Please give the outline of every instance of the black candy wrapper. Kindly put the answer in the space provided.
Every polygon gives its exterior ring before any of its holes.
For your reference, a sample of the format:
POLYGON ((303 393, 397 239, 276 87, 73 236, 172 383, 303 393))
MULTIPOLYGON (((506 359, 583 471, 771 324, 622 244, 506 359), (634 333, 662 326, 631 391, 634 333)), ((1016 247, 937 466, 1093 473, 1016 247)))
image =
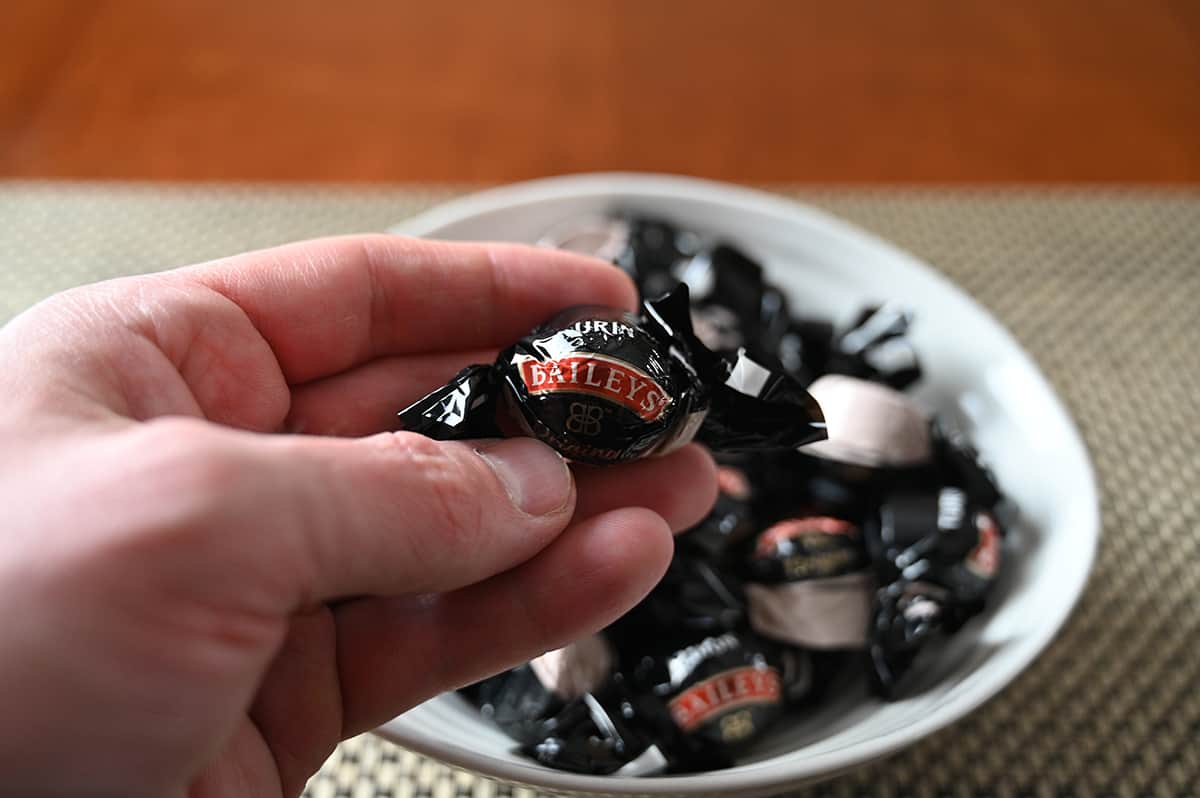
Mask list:
POLYGON ((992 511, 972 502, 963 489, 947 485, 933 494, 908 490, 887 495, 879 509, 878 516, 866 527, 866 536, 880 583, 869 637, 872 683, 877 692, 889 698, 899 692, 918 655, 933 639, 956 632, 968 619, 982 611, 987 594, 999 568, 1001 555, 1001 527, 992 511))
POLYGON ((530 683, 527 668, 519 668, 473 687, 476 701, 517 740, 523 752, 547 765, 575 772, 596 774, 651 775, 663 772, 687 772, 731 765, 733 756, 778 721, 786 705, 807 699, 817 678, 817 669, 806 652, 782 648, 747 631, 692 638, 673 647, 660 646, 640 657, 634 667, 614 673, 595 688, 568 701, 543 702, 541 684, 530 683), (532 713, 523 719, 505 711, 518 706, 532 713))
POLYGON ((709 350, 693 333, 687 287, 679 286, 660 299, 644 302, 640 316, 608 307, 585 306, 568 309, 501 353, 493 366, 469 366, 449 383, 399 412, 402 428, 439 439, 463 439, 525 434, 538 438, 572 460, 595 464, 619 463, 670 451, 694 439, 720 452, 794 448, 825 438, 824 419, 815 400, 786 372, 769 370, 741 350, 724 356, 709 350))
POLYGON ((587 254, 610 257, 635 280, 643 296, 658 296, 683 283, 691 292, 693 324, 699 338, 714 351, 726 352, 744 348, 752 359, 772 369, 782 369, 806 385, 821 374, 840 374, 866 378, 902 389, 916 383, 921 375, 919 360, 905 337, 913 318, 909 310, 893 305, 864 307, 849 326, 839 331, 830 320, 803 316, 792 312, 785 294, 769 283, 760 264, 736 247, 718 240, 705 247, 695 233, 682 231, 663 220, 637 217, 615 221, 604 247, 587 254))
POLYGON ((605 308, 570 308, 501 354, 495 364, 474 366, 400 414, 404 427, 443 439, 533 434, 573 460, 610 464, 668 451, 694 438, 718 451, 720 495, 708 516, 677 538, 675 555, 663 579, 638 605, 599 634, 463 690, 468 697, 513 737, 519 750, 548 766, 581 773, 648 776, 728 767, 764 734, 863 678, 884 701, 908 694, 945 639, 983 610, 1002 564, 1005 526, 1013 511, 964 433, 924 413, 904 391, 920 379, 923 369, 906 335, 916 320, 910 310, 885 302, 868 305, 846 323, 796 314, 756 260, 738 248, 653 219, 623 217, 564 223, 547 236, 551 243, 609 259, 635 279, 645 300, 638 315, 605 308))
POLYGON ((663 772, 669 763, 655 740, 654 723, 648 719, 642 706, 644 700, 628 691, 620 678, 614 677, 596 689, 572 700, 542 723, 540 736, 523 744, 522 752, 544 764, 567 771, 597 775, 652 775, 663 772))

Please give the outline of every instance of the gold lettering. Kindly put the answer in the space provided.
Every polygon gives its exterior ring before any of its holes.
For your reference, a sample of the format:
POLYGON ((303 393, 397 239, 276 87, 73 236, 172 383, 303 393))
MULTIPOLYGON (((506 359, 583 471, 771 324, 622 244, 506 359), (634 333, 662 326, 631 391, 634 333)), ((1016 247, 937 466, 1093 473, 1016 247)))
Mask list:
POLYGON ((751 736, 755 730, 752 714, 747 708, 724 716, 720 721, 720 733, 723 740, 727 742, 735 742, 751 736))

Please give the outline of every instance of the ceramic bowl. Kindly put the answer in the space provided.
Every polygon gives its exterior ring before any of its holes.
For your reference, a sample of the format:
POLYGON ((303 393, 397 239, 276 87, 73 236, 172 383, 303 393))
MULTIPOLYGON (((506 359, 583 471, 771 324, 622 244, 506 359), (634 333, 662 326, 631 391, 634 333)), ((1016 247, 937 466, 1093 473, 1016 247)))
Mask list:
POLYGON ((401 223, 394 232, 440 239, 536 242, 544 232, 573 217, 617 211, 651 214, 690 229, 727 238, 761 261, 798 310, 846 321, 864 303, 893 298, 913 308, 917 318, 910 337, 921 357, 926 376, 912 395, 925 409, 951 415, 965 427, 1022 515, 1007 542, 1009 551, 989 609, 960 632, 922 674, 920 688, 904 699, 887 704, 858 689, 845 693, 811 714, 781 722, 732 769, 688 775, 636 778, 582 776, 548 769, 513 752, 513 742, 455 694, 442 695, 381 726, 378 733, 411 749, 491 777, 557 791, 633 795, 760 795, 817 780, 901 749, 965 716, 1004 688, 1046 647, 1063 623, 1082 590, 1094 556, 1099 528, 1097 492, 1087 453, 1065 409, 1031 359, 981 306, 926 264, 882 240, 828 214, 773 195, 717 183, 653 175, 600 174, 554 178, 498 188, 454 200, 401 223))

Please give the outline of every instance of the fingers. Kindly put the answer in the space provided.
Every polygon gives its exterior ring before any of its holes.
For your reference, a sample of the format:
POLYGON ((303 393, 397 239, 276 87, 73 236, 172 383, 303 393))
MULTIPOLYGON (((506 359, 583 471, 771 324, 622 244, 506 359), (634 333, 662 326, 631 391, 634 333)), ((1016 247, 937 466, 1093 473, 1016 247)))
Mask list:
MULTIPOLYGON (((286 427, 293 432, 360 437, 395 427, 397 411, 429 391, 445 383, 466 364, 493 361, 495 352, 487 350, 478 352, 381 359, 349 371, 296 389, 286 427)), ((711 508, 716 496, 715 464, 705 448, 691 445, 667 456, 614 467, 573 466, 580 488, 577 501, 576 518, 587 517, 621 506, 648 507, 663 516, 676 532, 698 523, 711 508)))
MULTIPOLYGON (((381 359, 341 374, 295 389, 287 427, 294 432, 347 436, 364 436, 395 427, 396 413, 412 401, 447 381, 466 364, 493 361, 494 351, 381 359)), ((700 446, 688 446, 669 455, 614 467, 573 466, 579 487, 575 517, 583 518, 623 506, 647 507, 662 515, 676 532, 697 524, 711 508, 716 496, 716 471, 711 455, 700 446)))
POLYGON ((343 700, 344 736, 373 727, 438 692, 474 681, 603 628, 629 609, 657 583, 670 559, 673 544, 665 522, 655 514, 641 509, 614 510, 575 524, 534 559, 491 579, 448 594, 390 599, 366 599, 345 604, 336 610, 339 670, 343 700))
POLYGON ((470 442, 439 442, 401 431, 357 439, 254 435, 256 476, 245 482, 243 518, 271 518, 278 538, 261 540, 260 556, 275 563, 275 549, 290 543, 304 556, 296 569, 302 589, 295 600, 303 604, 354 595, 446 591, 479 581, 526 561, 551 542, 570 521, 600 515, 615 508, 641 506, 662 517, 677 532, 693 524, 710 509, 715 493, 714 467, 708 454, 698 447, 685 447, 671 456, 607 469, 590 469, 580 479, 585 495, 581 502, 570 468, 547 446, 528 438, 470 442))
POLYGON ((529 438, 463 444, 438 442, 407 433, 394 433, 356 441, 298 440, 279 455, 291 468, 308 470, 308 478, 295 480, 294 486, 309 497, 292 496, 316 523, 307 524, 308 545, 314 548, 313 599, 322 600, 349 594, 447 590, 474 582, 529 559, 561 532, 573 512, 574 482, 564 461, 548 447, 529 438))
POLYGON ((588 472, 582 479, 587 494, 576 516, 576 483, 566 462, 545 445, 527 438, 471 442, 439 442, 411 433, 386 433, 358 439, 247 433, 185 419, 163 419, 120 432, 131 439, 124 446, 138 455, 136 472, 116 477, 138 487, 137 512, 146 515, 141 526, 191 537, 170 549, 222 570, 223 583, 241 581, 266 597, 260 610, 287 613, 321 602, 359 595, 446 591, 477 582, 528 560, 555 539, 570 521, 636 503, 662 515, 677 529, 694 522, 711 504, 712 464, 702 451, 686 449, 662 460, 588 472))
POLYGON ((152 528, 195 530, 184 548, 211 570, 221 564, 223 579, 242 579, 250 589, 273 596, 269 611, 282 613, 352 595, 451 590, 508 569, 532 557, 558 535, 573 516, 574 482, 565 462, 547 446, 528 438, 470 443, 438 442, 410 433, 390 433, 357 439, 251 434, 184 420, 161 420, 134 430, 136 451, 159 453, 138 475, 141 491, 157 498, 165 517, 152 519, 152 528))
POLYGON ((495 350, 380 358, 342 373, 293 388, 291 407, 284 427, 290 432, 357 437, 397 428, 398 412, 430 391, 446 383, 465 366, 475 363, 491 363, 495 358, 495 350))
POLYGON ((643 507, 652 509, 666 520, 673 531, 679 532, 694 526, 712 509, 717 494, 716 465, 707 450, 697 445, 689 445, 666 456, 637 461, 617 467, 574 466, 578 491, 575 518, 585 518, 619 507, 643 507))
POLYGON ((563 308, 581 303, 633 307, 637 297, 631 282, 617 269, 599 261, 552 250, 504 244, 451 243, 378 235, 318 240, 242 255, 183 270, 178 277, 206 285, 234 301, 269 343, 289 383, 299 383, 334 374, 379 356, 434 351, 451 351, 507 345, 563 308))

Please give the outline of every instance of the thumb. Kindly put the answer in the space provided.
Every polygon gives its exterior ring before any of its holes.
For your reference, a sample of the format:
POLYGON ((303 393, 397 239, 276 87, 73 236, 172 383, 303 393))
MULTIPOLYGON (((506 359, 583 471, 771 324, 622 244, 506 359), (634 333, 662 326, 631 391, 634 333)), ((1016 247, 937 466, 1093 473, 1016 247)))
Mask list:
POLYGON ((191 461, 207 461, 201 490, 216 494, 211 504, 218 516, 205 525, 226 552, 263 566, 291 608, 342 597, 444 591, 471 584, 529 560, 562 532, 574 513, 575 489, 572 473, 562 458, 546 445, 529 438, 467 442, 438 442, 410 432, 387 433, 359 439, 256 434, 208 426, 202 435, 207 442, 189 447, 191 461))

